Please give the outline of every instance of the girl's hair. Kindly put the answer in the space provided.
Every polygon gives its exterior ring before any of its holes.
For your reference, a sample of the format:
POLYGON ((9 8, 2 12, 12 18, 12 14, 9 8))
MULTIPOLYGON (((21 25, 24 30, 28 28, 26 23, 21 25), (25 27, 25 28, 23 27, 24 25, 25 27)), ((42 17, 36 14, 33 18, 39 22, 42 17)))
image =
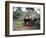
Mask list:
POLYGON ((30 9, 34 11, 34 8, 26 8, 28 11, 30 9))

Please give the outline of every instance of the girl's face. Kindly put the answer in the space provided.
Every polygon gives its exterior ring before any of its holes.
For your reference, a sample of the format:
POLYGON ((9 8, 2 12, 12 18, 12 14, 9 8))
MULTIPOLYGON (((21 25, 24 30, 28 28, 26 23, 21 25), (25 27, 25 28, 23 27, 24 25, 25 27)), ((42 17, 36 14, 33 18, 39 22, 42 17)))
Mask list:
POLYGON ((27 10, 27 12, 31 12, 32 14, 33 10, 29 9, 31 10, 27 10))

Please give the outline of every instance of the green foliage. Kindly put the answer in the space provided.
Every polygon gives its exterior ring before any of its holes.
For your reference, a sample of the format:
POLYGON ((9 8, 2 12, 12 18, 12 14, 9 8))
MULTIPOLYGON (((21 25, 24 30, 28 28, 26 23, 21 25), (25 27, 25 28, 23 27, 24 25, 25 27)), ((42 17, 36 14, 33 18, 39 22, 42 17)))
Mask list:
POLYGON ((39 13, 39 17, 34 19, 33 21, 33 25, 37 27, 39 30, 40 28, 40 15, 39 13))
POLYGON ((23 10, 22 12, 21 7, 15 7, 17 8, 15 12, 13 10, 13 19, 18 19, 17 15, 18 16, 21 16, 23 14, 23 10))

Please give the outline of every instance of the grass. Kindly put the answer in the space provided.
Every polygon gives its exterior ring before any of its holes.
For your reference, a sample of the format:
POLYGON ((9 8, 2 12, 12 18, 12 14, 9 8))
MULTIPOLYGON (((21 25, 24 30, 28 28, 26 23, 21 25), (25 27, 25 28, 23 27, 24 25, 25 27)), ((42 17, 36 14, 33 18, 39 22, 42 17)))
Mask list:
POLYGON ((21 25, 23 22, 23 20, 15 19, 13 20, 13 24, 17 25, 21 25))

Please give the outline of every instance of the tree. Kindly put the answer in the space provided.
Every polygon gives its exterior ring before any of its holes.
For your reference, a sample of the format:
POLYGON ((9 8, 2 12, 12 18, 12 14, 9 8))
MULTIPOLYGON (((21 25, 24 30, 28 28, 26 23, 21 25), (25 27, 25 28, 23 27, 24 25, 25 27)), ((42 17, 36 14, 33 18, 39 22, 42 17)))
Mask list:
POLYGON ((13 10, 13 19, 18 19, 18 16, 22 16, 23 12, 21 9, 21 7, 17 7, 16 11, 14 12, 13 10))

